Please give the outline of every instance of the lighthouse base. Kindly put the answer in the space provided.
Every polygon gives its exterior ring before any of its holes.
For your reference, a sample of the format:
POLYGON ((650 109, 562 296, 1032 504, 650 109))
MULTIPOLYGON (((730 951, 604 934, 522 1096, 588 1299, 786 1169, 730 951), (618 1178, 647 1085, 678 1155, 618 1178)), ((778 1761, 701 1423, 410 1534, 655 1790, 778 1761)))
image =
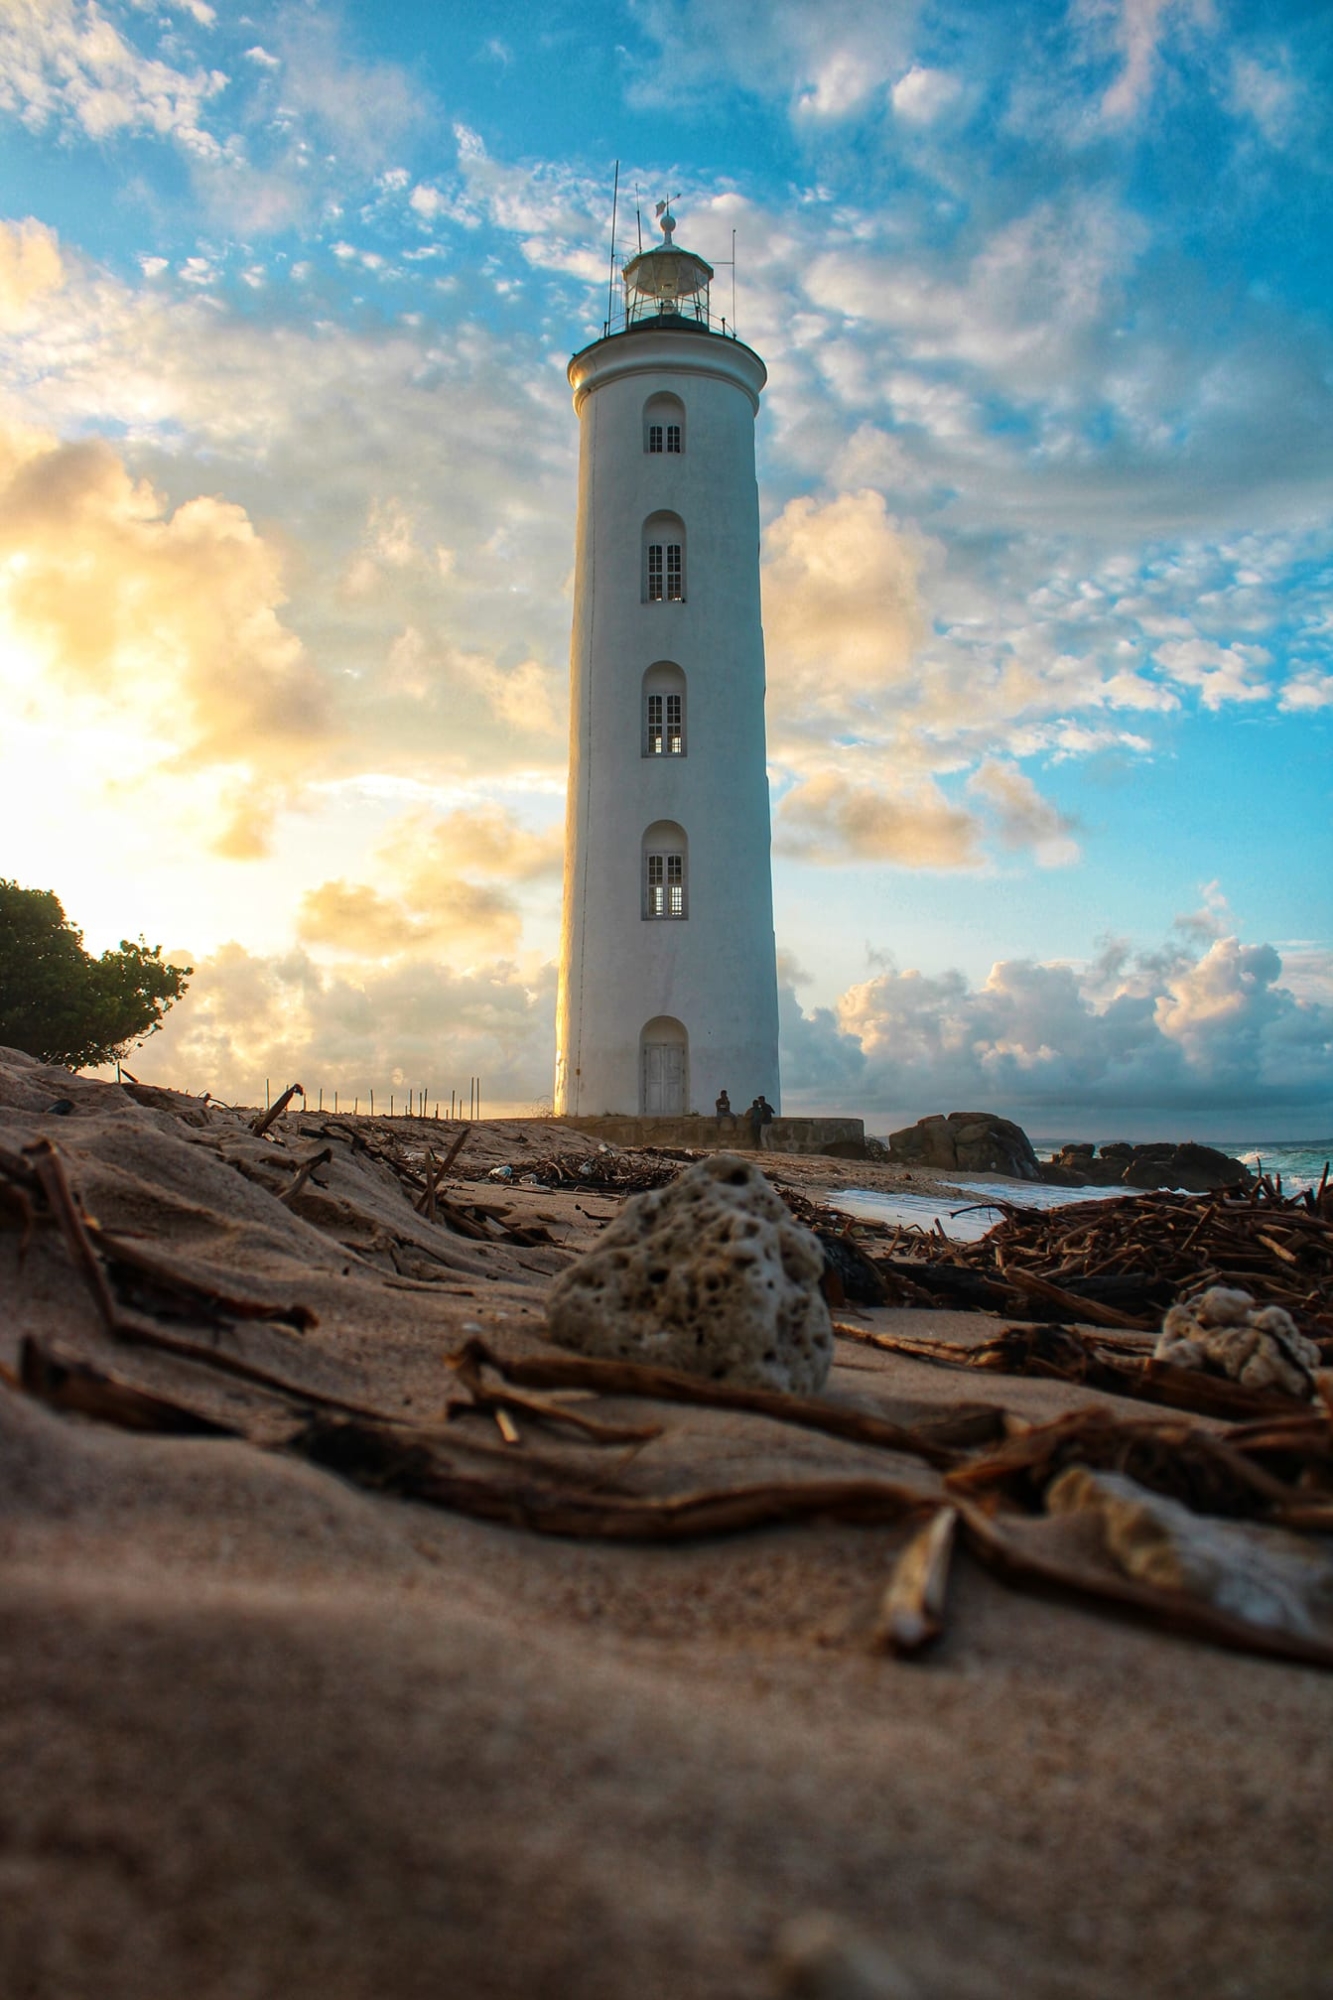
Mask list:
MULTIPOLYGON (((675 1117, 618 1115, 587 1117, 564 1114, 557 1121, 589 1137, 627 1148, 661 1146, 708 1150, 748 1151, 753 1149, 750 1121, 740 1114, 727 1118, 692 1115, 675 1117)), ((865 1146, 864 1120, 853 1118, 821 1118, 777 1117, 763 1129, 762 1150, 796 1154, 822 1154, 835 1145, 841 1157, 858 1157, 850 1148, 865 1146)))

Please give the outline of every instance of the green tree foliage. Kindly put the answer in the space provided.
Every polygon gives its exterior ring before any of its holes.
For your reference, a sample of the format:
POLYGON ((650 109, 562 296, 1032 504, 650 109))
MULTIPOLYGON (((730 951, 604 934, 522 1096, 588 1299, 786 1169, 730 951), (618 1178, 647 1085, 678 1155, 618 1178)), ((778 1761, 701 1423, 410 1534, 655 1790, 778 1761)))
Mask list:
POLYGON ((161 947, 122 940, 119 949, 94 958, 84 950, 81 931, 69 923, 57 895, 0 878, 0 1046, 18 1048, 47 1062, 75 1069, 118 1060, 161 1025, 166 1010, 181 996, 193 969, 162 961, 161 947))

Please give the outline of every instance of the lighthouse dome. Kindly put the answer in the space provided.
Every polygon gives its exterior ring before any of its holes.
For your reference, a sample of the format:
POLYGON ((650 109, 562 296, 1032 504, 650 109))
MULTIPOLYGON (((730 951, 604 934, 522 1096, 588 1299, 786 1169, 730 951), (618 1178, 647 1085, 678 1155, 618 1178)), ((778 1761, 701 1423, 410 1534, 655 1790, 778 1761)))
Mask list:
POLYGON ((679 299, 693 298, 706 291, 714 275, 713 269, 706 261, 687 250, 664 246, 640 253, 623 268, 625 286, 645 299, 654 298, 669 306, 679 299))

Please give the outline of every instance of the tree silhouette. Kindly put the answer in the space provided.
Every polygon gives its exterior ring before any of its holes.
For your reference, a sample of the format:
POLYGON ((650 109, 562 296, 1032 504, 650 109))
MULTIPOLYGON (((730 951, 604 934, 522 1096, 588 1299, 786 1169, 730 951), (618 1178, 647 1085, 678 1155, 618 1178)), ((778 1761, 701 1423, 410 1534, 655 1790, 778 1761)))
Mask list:
POLYGON ((22 888, 14 881, 0 878, 0 1046, 15 1047, 47 1062, 75 1069, 118 1060, 161 1025, 164 1013, 185 990, 193 969, 162 961, 161 947, 122 939, 119 948, 94 958, 84 949, 81 932, 69 922, 54 892, 22 888))

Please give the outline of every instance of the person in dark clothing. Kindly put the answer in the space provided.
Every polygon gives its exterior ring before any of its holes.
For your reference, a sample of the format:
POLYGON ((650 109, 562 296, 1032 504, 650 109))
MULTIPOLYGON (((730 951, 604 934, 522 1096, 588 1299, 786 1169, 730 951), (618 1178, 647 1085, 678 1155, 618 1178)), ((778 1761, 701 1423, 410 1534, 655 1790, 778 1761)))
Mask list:
POLYGON ((765 1128, 773 1121, 775 1114, 773 1107, 761 1093, 756 1100, 759 1116, 759 1122, 756 1140, 756 1147, 761 1150, 765 1143, 765 1128))
POLYGON ((757 1095, 745 1113, 751 1129, 752 1147, 759 1151, 762 1142, 761 1138, 763 1122, 762 1101, 757 1095))
POLYGON ((729 1118, 733 1115, 728 1093, 724 1087, 720 1093, 715 1104, 715 1113, 720 1118, 729 1118))

